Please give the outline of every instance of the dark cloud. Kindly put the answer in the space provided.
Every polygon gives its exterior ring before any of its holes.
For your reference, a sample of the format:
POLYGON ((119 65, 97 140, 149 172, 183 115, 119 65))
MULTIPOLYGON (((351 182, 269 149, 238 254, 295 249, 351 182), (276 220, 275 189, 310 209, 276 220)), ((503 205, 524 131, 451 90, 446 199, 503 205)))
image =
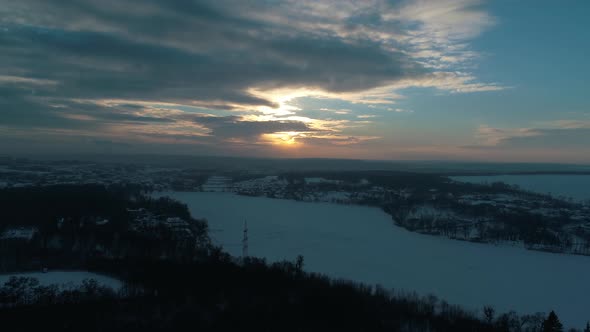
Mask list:
POLYGON ((215 105, 274 105, 270 102, 247 93, 248 88, 256 87, 271 88, 290 86, 315 87, 334 92, 360 91, 419 74, 422 70, 402 52, 385 51, 379 44, 312 35, 307 32, 294 30, 287 31, 271 24, 239 15, 240 6, 257 6, 240 2, 171 0, 166 1, 144 0, 93 1, 87 0, 22 0, 21 5, 27 8, 26 25, 13 23, 0 30, 0 70, 35 78, 55 80, 59 85, 41 93, 66 98, 111 98, 153 100, 186 103, 196 102, 215 105))
MULTIPOLYGON (((157 110, 155 104, 193 105, 213 114, 229 114, 211 110, 254 109, 258 106, 276 107, 273 101, 251 93, 252 89, 264 90, 289 87, 316 88, 335 93, 358 92, 422 75, 426 71, 401 49, 394 50, 391 44, 383 45, 373 39, 343 36, 380 20, 378 13, 360 14, 343 24, 343 35, 330 31, 306 27, 304 19, 285 24, 279 18, 284 6, 271 6, 268 1, 197 0, 20 0, 0 6, 0 129, 13 128, 23 132, 41 129, 40 134, 59 135, 61 129, 68 130, 68 137, 52 138, 61 144, 76 135, 92 138, 82 147, 123 145, 107 143, 129 140, 136 149, 138 138, 168 139, 201 143, 215 149, 231 149, 233 142, 246 142, 258 148, 260 135, 282 132, 302 132, 323 135, 334 134, 329 131, 319 131, 300 121, 250 121, 238 116, 202 116, 186 111, 157 110)), ((363 144, 351 136, 338 142, 342 144, 363 144)), ((306 138, 310 144, 328 140, 306 138)), ((322 22, 319 16, 312 21, 322 22)))
POLYGON ((95 139, 91 142, 99 146, 108 147, 117 147, 122 146, 127 147, 133 145, 126 142, 120 142, 111 140, 101 139, 95 139))
POLYGON ((28 91, 16 88, 8 88, 0 86, 0 126, 5 126, 19 128, 54 128, 77 129, 96 129, 97 123, 82 122, 69 119, 62 116, 56 109, 45 102, 38 100, 34 95, 34 91, 28 91))
POLYGON ((30 91, 16 88, 9 88, 0 86, 0 126, 4 126, 24 128, 44 128, 81 129, 97 130, 112 124, 133 123, 137 124, 162 123, 175 122, 174 118, 158 117, 140 114, 142 107, 135 105, 120 105, 108 106, 87 102, 81 102, 64 99, 51 99, 37 96, 34 89, 30 91))
MULTIPOLYGON (((0 105, 2 119, 0 126, 23 129, 34 128, 80 130, 84 132, 99 132, 103 130, 108 131, 111 127, 119 125, 158 125, 184 122, 188 122, 203 128, 208 131, 208 136, 193 135, 189 130, 182 134, 176 133, 168 135, 161 133, 156 134, 136 133, 146 136, 181 139, 188 139, 209 144, 221 143, 228 139, 233 138, 245 139, 255 141, 263 134, 292 131, 301 132, 318 132, 301 121, 248 121, 240 116, 214 116, 156 109, 134 104, 102 104, 84 101, 40 97, 31 92, 25 92, 21 89, 15 88, 0 87, 0 105)), ((107 139, 99 139, 104 142, 111 141, 107 139)))
POLYGON ((240 117, 234 116, 220 117, 196 116, 193 121, 209 129, 212 135, 219 138, 245 138, 249 139, 256 138, 263 134, 269 134, 279 132, 316 132, 317 130, 310 127, 305 123, 297 121, 243 121, 240 117))
POLYGON ((253 96, 243 91, 247 85, 237 76, 232 78, 240 69, 240 64, 225 63, 212 56, 193 54, 182 50, 125 40, 116 35, 92 32, 48 30, 29 27, 18 27, 0 34, 0 49, 5 50, 0 57, 4 72, 18 71, 22 72, 26 71, 29 77, 55 80, 59 85, 46 88, 37 87, 38 93, 53 97, 72 98, 108 98, 153 100, 190 103, 195 100, 214 101, 229 103, 266 105, 273 106, 269 102, 253 96))

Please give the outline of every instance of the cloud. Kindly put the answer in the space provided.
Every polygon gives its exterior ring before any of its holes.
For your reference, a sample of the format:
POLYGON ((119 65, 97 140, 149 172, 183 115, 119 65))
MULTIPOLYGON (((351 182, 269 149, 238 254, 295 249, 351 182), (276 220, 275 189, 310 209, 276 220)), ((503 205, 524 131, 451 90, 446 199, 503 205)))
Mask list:
POLYGON ((375 141, 381 138, 377 136, 357 136, 335 135, 321 135, 319 136, 310 136, 312 137, 305 136, 297 138, 298 141, 303 142, 307 144, 319 146, 329 145, 334 146, 361 146, 369 142, 375 141))
POLYGON ((477 130, 477 137, 480 146, 493 147, 505 144, 505 142, 509 141, 516 138, 536 136, 540 134, 537 130, 530 128, 523 128, 507 129, 490 127, 486 125, 481 125, 477 130))
MULTIPOLYGON (((252 88, 267 90, 285 87, 306 87, 329 93, 353 93, 390 85, 403 80, 420 82, 427 73, 420 62, 410 56, 403 46, 411 41, 409 48, 423 37, 414 36, 414 30, 406 31, 400 23, 418 21, 423 34, 436 34, 435 40, 445 39, 447 44, 455 40, 472 37, 485 16, 483 12, 469 9, 475 1, 417 1, 398 8, 380 0, 362 4, 346 1, 341 2, 281 1, 284 6, 269 6, 263 2, 153 0, 91 1, 24 0, 4 7, 4 29, 0 31, 4 69, 26 73, 28 79, 49 80, 63 84, 57 91, 67 97, 145 99, 230 107, 234 105, 275 105, 272 101, 255 97, 247 91, 252 88), (43 61, 39 61, 42 54, 47 56, 43 61)), ((449 80, 440 75, 426 76, 428 80, 449 80)), ((465 89, 453 88, 463 92, 484 90, 465 89)))
POLYGON ((154 100, 231 107, 235 105, 257 105, 276 106, 272 101, 255 97, 247 90, 254 88, 266 90, 284 87, 307 87, 333 93, 363 91, 405 78, 417 76, 422 72, 421 66, 402 52, 385 49, 375 42, 346 40, 328 36, 311 35, 305 32, 283 31, 283 27, 241 16, 229 6, 225 7, 214 2, 192 2, 177 0, 162 2, 148 1, 144 2, 122 1, 117 4, 109 2, 81 1, 77 3, 47 0, 43 2, 24 0, 31 12, 20 20, 31 20, 25 24, 8 23, 0 33, 2 71, 25 73, 25 79, 59 82, 57 90, 51 92, 53 96, 84 98, 118 98, 154 100), (33 13, 37 13, 42 19, 38 19, 33 13))
POLYGON ((294 105, 293 101, 305 97, 316 99, 324 98, 371 105, 389 105, 402 96, 401 90, 411 87, 427 87, 455 93, 483 92, 504 89, 500 84, 482 82, 462 66, 478 55, 468 47, 468 41, 492 25, 494 20, 472 0, 447 1, 329 0, 278 0, 271 5, 267 1, 199 0, 101 0, 22 0, 3 3, 0 9, 0 127, 25 129, 101 137, 106 141, 122 142, 126 140, 175 138, 209 144, 242 140, 256 144, 268 134, 289 135, 291 140, 308 143, 331 140, 340 145, 362 144, 372 139, 351 129, 369 125, 368 116, 337 106, 333 112, 337 118, 303 116, 306 111, 294 105), (204 115, 192 112, 197 107, 204 115))
POLYGON ((310 127, 309 125, 303 122, 286 120, 287 121, 246 121, 237 116, 218 117, 208 116, 203 116, 199 115, 194 117, 193 121, 209 129, 211 135, 220 138, 232 138, 255 139, 264 134, 268 134, 280 132, 302 132, 311 133, 319 130, 310 127))
POLYGON ((537 127, 509 128, 498 128, 481 125, 476 132, 476 144, 456 146, 457 156, 464 156, 478 160, 495 161, 502 160, 516 162, 550 162, 557 163, 570 162, 589 164, 590 147, 587 143, 590 139, 590 128, 586 120, 560 120, 540 123, 544 125, 537 127))
POLYGON ((34 86, 38 85, 43 86, 53 86, 58 83, 55 81, 40 79, 31 78, 16 76, 0 75, 0 85, 5 85, 28 86, 34 86))
POLYGON ((473 59, 477 58, 480 54, 470 49, 465 41, 474 38, 495 24, 496 20, 485 11, 481 9, 482 0, 418 0, 406 2, 399 10, 386 15, 388 17, 414 23, 414 27, 409 30, 407 41, 412 47, 411 52, 414 57, 421 59, 425 66, 441 69, 459 65, 470 66, 473 59))
POLYGON ((493 25, 495 21, 489 14, 477 7, 483 2, 480 0, 420 0, 408 2, 402 6, 398 13, 399 17, 405 20, 419 22, 418 30, 427 32, 430 31, 429 36, 433 36, 443 40, 461 40, 471 38, 477 36, 484 30, 493 25))
POLYGON ((547 149, 556 149, 581 148, 586 150, 590 148, 587 142, 590 142, 590 122, 583 120, 559 120, 547 123, 548 127, 538 128, 496 128, 483 125, 478 128, 476 137, 479 143, 471 148, 528 149, 538 149, 542 148, 547 149))
POLYGON ((80 121, 64 118, 55 108, 36 98, 32 92, 12 87, 4 87, 0 86, 0 126, 16 127, 23 128, 37 128, 41 127, 50 128, 96 128, 96 124, 92 123, 80 123, 80 121))
POLYGON ((590 129, 590 120, 582 120, 579 119, 575 120, 557 120, 544 123, 545 127, 561 129, 581 129, 583 128, 590 129))
POLYGON ((66 100, 41 97, 19 89, 0 87, 0 109, 2 109, 0 126, 47 128, 55 128, 87 130, 96 130, 103 129, 113 124, 143 124, 169 123, 175 120, 166 117, 147 115, 145 109, 136 105, 105 105, 93 102, 64 99, 66 100))
POLYGON ((536 134, 535 135, 515 137, 508 138, 502 142, 502 146, 514 148, 534 148, 557 149, 564 149, 573 148, 582 149, 586 151, 590 150, 588 142, 590 142, 590 128, 563 128, 561 129, 536 129, 532 131, 536 134))
POLYGON ((124 142, 120 142, 109 140, 100 139, 96 139, 91 141, 93 142, 93 143, 100 146, 105 147, 119 147, 124 146, 122 147, 127 147, 131 146, 131 144, 124 142))
POLYGON ((406 109, 398 108, 387 108, 387 110, 391 112, 402 113, 412 113, 415 111, 406 109))

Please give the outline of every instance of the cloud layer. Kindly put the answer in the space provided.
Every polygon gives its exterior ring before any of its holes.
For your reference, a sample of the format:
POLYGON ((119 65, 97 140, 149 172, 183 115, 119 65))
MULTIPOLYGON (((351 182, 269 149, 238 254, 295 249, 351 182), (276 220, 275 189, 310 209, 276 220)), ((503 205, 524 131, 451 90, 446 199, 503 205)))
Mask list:
MULTIPOLYGON (((270 4, 266 1, 204 0, 24 0, 16 1, 1 0, 0 8, 0 125, 6 135, 35 131, 39 134, 89 136, 101 141, 194 142, 218 147, 281 145, 297 143, 312 147, 361 145, 379 140, 378 136, 349 130, 371 124, 375 114, 352 115, 345 119, 328 114, 315 118, 302 116, 292 102, 298 98, 328 98, 369 105, 394 103, 404 88, 427 87, 456 93, 477 92, 503 89, 499 84, 480 82, 469 70, 478 54, 469 48, 467 41, 493 25, 495 21, 481 8, 478 0, 354 1, 279 0, 270 4)), ((393 106, 384 106, 402 114, 406 110, 393 106)))

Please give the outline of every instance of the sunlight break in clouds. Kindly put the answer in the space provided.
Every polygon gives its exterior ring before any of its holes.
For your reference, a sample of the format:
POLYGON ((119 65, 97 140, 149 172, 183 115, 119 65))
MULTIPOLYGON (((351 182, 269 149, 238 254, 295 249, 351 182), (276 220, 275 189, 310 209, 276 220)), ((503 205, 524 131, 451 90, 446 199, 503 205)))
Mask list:
MULTIPOLYGON (((74 2, 24 0, 17 2, 1 2, 0 11, 0 105, 4 110, 0 126, 15 132, 36 131, 41 134, 77 133, 82 136, 138 144, 144 142, 179 143, 228 152, 249 146, 249 153, 264 155, 267 144, 297 146, 301 151, 339 146, 344 149, 356 145, 368 147, 381 139, 385 133, 375 132, 373 118, 390 108, 397 113, 411 112, 394 104, 405 98, 405 90, 411 88, 433 88, 441 92, 466 93, 503 90, 502 84, 482 82, 469 70, 479 55, 469 47, 469 41, 494 25, 494 20, 477 0, 439 1, 308 1, 280 0, 270 7, 266 1, 199 0, 191 1, 79 0, 74 2), (311 115, 309 107, 298 105, 301 100, 344 103, 335 112, 311 115), (359 109, 382 104, 381 110, 359 109)), ((61 149, 76 149, 75 141, 61 149)), ((379 157, 383 150, 375 150, 373 158, 379 157)))

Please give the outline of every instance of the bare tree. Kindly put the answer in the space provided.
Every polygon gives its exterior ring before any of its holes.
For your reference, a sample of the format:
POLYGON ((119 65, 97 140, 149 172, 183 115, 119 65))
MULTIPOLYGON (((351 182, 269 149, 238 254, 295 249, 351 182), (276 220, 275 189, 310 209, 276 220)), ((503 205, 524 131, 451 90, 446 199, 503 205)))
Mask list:
POLYGON ((491 306, 484 306, 483 308, 483 312, 485 320, 488 324, 491 324, 493 322, 495 313, 495 309, 491 306))

